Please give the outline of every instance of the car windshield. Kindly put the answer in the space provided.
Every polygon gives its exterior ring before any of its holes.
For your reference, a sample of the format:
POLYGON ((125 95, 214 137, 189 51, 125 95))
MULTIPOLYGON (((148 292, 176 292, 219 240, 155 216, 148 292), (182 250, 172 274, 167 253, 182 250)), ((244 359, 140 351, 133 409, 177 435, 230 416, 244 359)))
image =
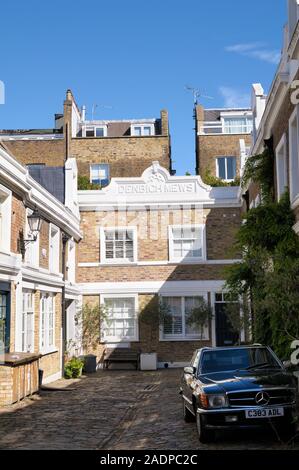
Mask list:
POLYGON ((259 347, 260 348, 246 348, 226 349, 204 351, 201 363, 201 373, 203 374, 236 370, 242 370, 260 368, 275 368, 280 367, 280 365, 268 349, 259 347))

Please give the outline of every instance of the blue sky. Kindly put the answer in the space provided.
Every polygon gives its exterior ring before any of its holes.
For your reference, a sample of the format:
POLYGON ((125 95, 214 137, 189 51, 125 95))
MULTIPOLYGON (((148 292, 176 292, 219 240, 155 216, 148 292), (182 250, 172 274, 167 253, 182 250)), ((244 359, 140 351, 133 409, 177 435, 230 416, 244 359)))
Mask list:
POLYGON ((0 31, 1 49, 0 76, 6 87, 6 102, 0 106, 0 128, 14 128, 53 127, 53 114, 61 112, 66 89, 72 88, 79 105, 85 104, 90 113, 93 103, 98 105, 95 117, 99 119, 113 119, 159 117, 160 109, 165 108, 169 111, 174 166, 179 174, 189 171, 193 173, 195 165, 192 108, 192 95, 184 89, 186 84, 201 89, 203 94, 214 98, 200 100, 207 107, 244 106, 249 99, 251 83, 261 82, 267 91, 274 75, 282 43, 282 28, 286 20, 286 0, 253 0, 249 2, 236 0, 184 0, 153 0, 146 2, 134 0, 91 0, 85 3, 66 0, 39 1, 35 0, 4 2, 1 6, 1 27, 0 31))

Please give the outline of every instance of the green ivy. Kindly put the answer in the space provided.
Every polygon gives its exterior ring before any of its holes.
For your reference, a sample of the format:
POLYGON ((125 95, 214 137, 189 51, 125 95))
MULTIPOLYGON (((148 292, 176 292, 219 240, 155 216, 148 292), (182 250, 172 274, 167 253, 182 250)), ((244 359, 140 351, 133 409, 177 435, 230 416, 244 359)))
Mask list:
POLYGON ((223 180, 220 178, 213 176, 210 169, 207 169, 204 174, 202 178, 203 182, 208 185, 214 187, 220 187, 239 186, 240 184, 240 180, 239 178, 235 178, 235 180, 231 182, 227 182, 223 180))
POLYGON ((250 181, 259 185, 264 202, 269 202, 274 200, 274 156, 272 151, 267 147, 262 153, 251 157, 247 159, 244 170, 242 178, 242 186, 243 188, 247 186, 250 181))
POLYGON ((253 333, 255 341, 270 345, 283 358, 290 358, 290 345, 293 340, 299 337, 299 239, 293 230, 295 219, 290 206, 289 194, 285 193, 279 202, 272 202, 266 197, 260 206, 249 211, 244 218, 244 222, 237 234, 236 245, 236 250, 242 250, 243 258, 241 263, 228 268, 226 272, 226 283, 228 291, 245 299, 250 298, 253 320, 253 333))
POLYGON ((78 190, 97 190, 101 189, 101 185, 97 184, 91 183, 88 177, 86 176, 79 175, 78 178, 78 190))

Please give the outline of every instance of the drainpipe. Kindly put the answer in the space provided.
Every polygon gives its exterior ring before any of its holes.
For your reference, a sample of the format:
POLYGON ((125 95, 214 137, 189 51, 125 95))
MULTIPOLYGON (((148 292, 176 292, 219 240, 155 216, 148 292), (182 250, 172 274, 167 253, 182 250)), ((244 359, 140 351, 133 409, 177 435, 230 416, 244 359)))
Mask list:
POLYGON ((62 272, 63 276, 62 297, 61 301, 62 321, 62 372, 64 371, 65 359, 66 347, 67 335, 67 331, 66 298, 65 293, 66 271, 66 247, 67 243, 70 238, 67 234, 63 232, 62 235, 62 272))

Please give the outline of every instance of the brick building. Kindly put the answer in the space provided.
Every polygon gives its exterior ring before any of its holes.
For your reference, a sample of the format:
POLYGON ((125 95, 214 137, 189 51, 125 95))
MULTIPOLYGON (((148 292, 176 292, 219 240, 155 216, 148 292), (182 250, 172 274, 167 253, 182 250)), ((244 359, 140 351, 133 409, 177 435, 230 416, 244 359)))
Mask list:
POLYGON ((78 206, 76 202, 77 195, 76 182, 77 173, 75 160, 69 159, 66 163, 65 199, 64 204, 57 199, 34 179, 30 175, 27 169, 13 158, 4 146, 0 143, 0 321, 0 354, 9 353, 17 360, 20 354, 40 354, 39 367, 43 372, 44 384, 61 377, 64 347, 64 342, 72 339, 74 335, 76 307, 80 293, 76 286, 76 260, 77 244, 81 238, 78 206), (37 213, 42 222, 41 229, 35 232, 30 231, 30 215, 37 213))
POLYGON ((108 187, 100 191, 79 191, 79 202, 83 239, 80 246, 78 261, 78 285, 83 295, 83 303, 104 304, 110 313, 102 332, 102 341, 97 351, 98 359, 102 360, 104 347, 130 347, 146 352, 156 351, 159 364, 181 365, 188 362, 194 349, 202 345, 228 345, 234 342, 231 330, 223 322, 223 308, 226 302, 222 292, 224 281, 224 267, 238 261, 231 258, 234 235, 240 224, 241 205, 238 195, 239 187, 212 188, 204 184, 199 176, 171 176, 167 169, 155 162, 138 178, 114 178, 108 187), (171 322, 161 326, 156 324, 152 335, 149 327, 139 320, 139 316, 158 296, 165 300, 171 311, 171 322), (212 307, 215 314, 211 323, 206 328, 202 337, 198 331, 188 326, 187 317, 200 298, 204 298, 212 307))
MULTIPOLYGON (((200 176, 173 176, 167 111, 162 111, 159 119, 111 121, 87 120, 84 106, 80 111, 71 92, 67 91, 63 114, 55 116, 55 128, 50 130, 1 131, 1 139, 21 163, 28 165, 31 185, 34 179, 56 195, 57 209, 65 206, 78 218, 80 212, 81 229, 72 235, 75 249, 72 253, 72 260, 76 259, 76 269, 71 261, 69 265, 73 278, 72 288, 60 284, 54 287, 58 296, 63 294, 62 287, 71 291, 77 300, 83 300, 83 304, 104 305, 109 313, 101 332, 101 338, 96 353, 101 363, 105 347, 129 347, 145 352, 156 351, 159 364, 181 365, 188 363, 194 349, 202 345, 231 345, 237 340, 229 326, 224 311, 226 299, 223 292, 225 267, 238 261, 239 256, 233 254, 234 235, 240 224, 242 207, 237 186, 214 188, 204 184, 200 176), (170 310, 171 322, 163 325, 156 324, 152 332, 140 319, 141 313, 162 298, 170 310), (188 315, 203 298, 212 308, 214 315, 202 334, 187 323, 188 315), (61 181, 61 168, 67 170, 70 162, 78 168, 78 175, 97 185, 88 190, 78 190, 78 205, 73 190, 76 179, 72 172, 66 171, 61 181), (75 247, 81 232, 83 238, 77 251, 75 247), (50 174, 55 174, 55 184, 49 183, 50 174)), ((206 158, 205 168, 217 158, 225 158, 225 171, 238 170, 240 163, 229 163, 228 158, 240 156, 240 138, 245 150, 249 139, 250 110, 224 112, 232 116, 240 112, 238 134, 234 133, 236 122, 224 121, 223 109, 215 120, 225 127, 216 135, 202 132, 198 126, 199 158, 197 165, 206 158), (225 152, 222 138, 231 144, 225 152)), ((40 246, 36 278, 49 270, 49 258, 40 246)), ((57 363, 54 369, 47 368, 46 379, 51 381, 61 373, 57 363)), ((40 237, 46 237, 50 232, 44 223, 40 237)), ((233 180, 228 173, 217 175, 225 180, 233 180)), ((56 219, 55 226, 69 234, 56 219)), ((35 302, 39 301, 39 289, 35 289, 35 302)), ((26 289, 34 289, 26 279, 26 289)), ((13 341, 11 347, 21 347, 13 341)), ((61 355, 58 346, 57 359, 61 355)), ((67 318, 73 319, 71 311, 67 318)), ((219 161, 219 172, 223 163, 219 161)), ((34 331, 40 331, 37 324, 34 331)))
POLYGON ((63 114, 55 114, 55 125, 54 129, 6 130, 0 130, 0 137, 7 147, 22 164, 31 165, 63 166, 66 158, 72 157, 76 158, 79 176, 87 177, 90 182, 106 186, 112 177, 133 176, 138 177, 154 160, 158 160, 172 173, 170 137, 169 132, 168 114, 167 110, 162 110, 159 118, 111 121, 103 120, 87 120, 85 106, 79 109, 71 91, 68 89, 63 107, 63 114))
POLYGON ((219 178, 226 182, 231 182, 240 177, 240 170, 243 165, 243 161, 249 149, 251 142, 251 133, 253 128, 252 115, 251 109, 204 109, 201 105, 197 105, 195 109, 196 153, 196 174, 201 175, 205 179, 208 175, 219 178))
MULTIPOLYGON (((287 188, 289 189, 292 208, 295 213, 297 222, 294 228, 299 235, 299 145, 298 141, 299 131, 298 81, 299 77, 299 5, 297 0, 288 0, 288 22, 284 30, 284 40, 281 59, 276 72, 267 99, 263 94, 263 90, 261 85, 253 87, 252 99, 254 114, 254 140, 250 155, 262 154, 266 144, 275 155, 275 163, 274 167, 275 175, 275 196, 278 201, 287 188)), ((249 184, 247 191, 246 198, 248 202, 248 208, 254 207, 260 202, 260 188, 253 184, 249 184)))

